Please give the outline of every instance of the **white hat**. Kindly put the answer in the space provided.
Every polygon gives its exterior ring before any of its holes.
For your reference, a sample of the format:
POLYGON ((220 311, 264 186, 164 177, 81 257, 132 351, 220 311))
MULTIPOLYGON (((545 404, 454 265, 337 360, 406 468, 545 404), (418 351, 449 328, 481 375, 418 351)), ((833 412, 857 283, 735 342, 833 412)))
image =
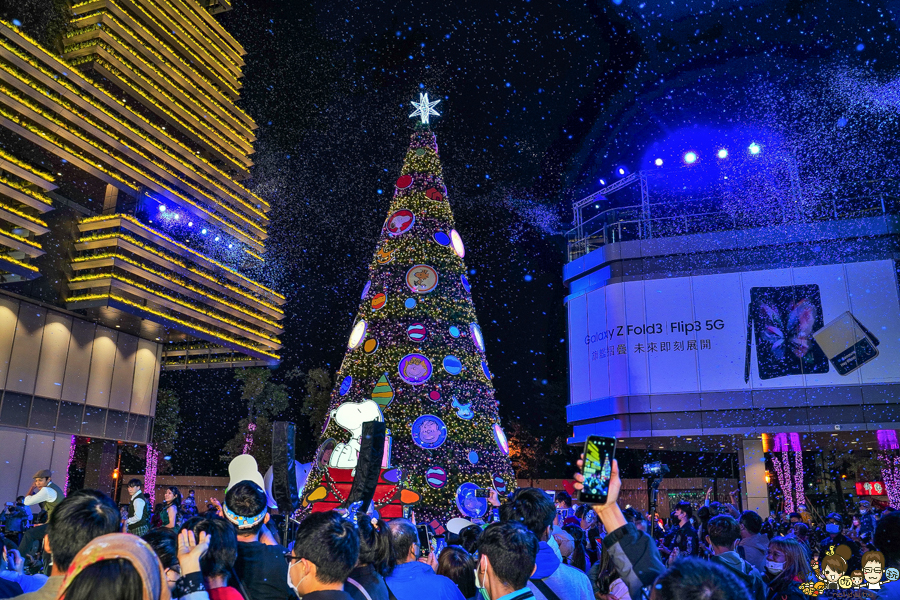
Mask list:
POLYGON ((454 518, 447 522, 446 529, 450 532, 454 534, 458 534, 465 528, 474 524, 472 521, 462 518, 454 518))

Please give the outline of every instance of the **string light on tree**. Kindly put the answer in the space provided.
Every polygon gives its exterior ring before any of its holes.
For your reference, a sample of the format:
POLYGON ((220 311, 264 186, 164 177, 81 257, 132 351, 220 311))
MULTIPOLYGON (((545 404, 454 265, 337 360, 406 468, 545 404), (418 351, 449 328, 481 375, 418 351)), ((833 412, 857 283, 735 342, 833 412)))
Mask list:
POLYGON ((388 433, 375 496, 376 507, 386 519, 402 516, 404 506, 413 509, 418 522, 431 524, 440 535, 448 519, 462 516, 473 520, 486 515, 486 499, 473 496, 476 489, 495 487, 501 494, 515 485, 507 440, 500 421, 481 329, 478 325, 464 259, 463 231, 458 233, 444 183, 435 135, 428 129, 428 119, 437 103, 423 93, 412 116, 422 117, 415 127, 369 270, 368 281, 360 280, 355 290, 363 290, 358 312, 348 329, 347 348, 332 391, 329 416, 322 433, 315 470, 311 473, 302 499, 307 511, 332 510, 345 500, 359 458, 363 422, 384 421, 388 433))

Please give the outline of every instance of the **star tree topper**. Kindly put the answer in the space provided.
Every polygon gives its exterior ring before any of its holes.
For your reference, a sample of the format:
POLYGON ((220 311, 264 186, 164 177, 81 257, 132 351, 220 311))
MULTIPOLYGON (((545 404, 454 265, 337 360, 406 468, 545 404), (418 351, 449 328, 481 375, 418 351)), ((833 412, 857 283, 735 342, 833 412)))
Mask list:
POLYGON ((438 112, 433 109, 440 101, 440 99, 430 102, 427 93, 423 94, 420 93, 419 102, 412 101, 411 103, 417 110, 408 116, 411 118, 420 115, 422 124, 429 124, 429 115, 441 116, 438 112))

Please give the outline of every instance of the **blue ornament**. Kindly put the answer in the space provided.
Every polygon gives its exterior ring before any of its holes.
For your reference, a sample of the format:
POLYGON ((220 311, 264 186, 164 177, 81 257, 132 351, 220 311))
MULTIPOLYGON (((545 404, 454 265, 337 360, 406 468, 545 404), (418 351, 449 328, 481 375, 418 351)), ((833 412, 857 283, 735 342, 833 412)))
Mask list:
POLYGON ((352 385, 352 376, 348 375, 343 380, 339 389, 340 396, 346 395, 349 391, 352 385))
POLYGON ((481 364, 485 377, 490 380, 492 377, 491 372, 490 372, 488 367, 486 361, 482 360, 481 364))
POLYGON ((468 459, 470 463, 474 465, 478 463, 479 461, 479 456, 477 452, 473 450, 468 453, 468 459))
POLYGON ((449 328, 449 332, 452 338, 457 338, 460 336, 460 329, 456 326, 454 325, 449 328))
POLYGON ((361 298, 364 299, 367 295, 371 287, 371 281, 368 281, 364 287, 361 298))
POLYGON ((411 309, 415 307, 417 303, 415 299, 413 298, 408 298, 405 302, 404 304, 407 309, 411 309))
POLYGON ((475 483, 467 482, 459 486, 456 493, 456 501, 457 507, 462 515, 469 518, 478 518, 486 514, 488 507, 488 503, 486 498, 475 497, 475 493, 479 488, 475 483))
POLYGON ((424 449, 433 449, 441 446, 447 438, 448 433, 445 423, 439 417, 432 415, 422 415, 415 420, 412 426, 412 438, 415 444, 424 449))
POLYGON ((464 274, 460 276, 461 278, 461 282, 464 288, 467 293, 471 291, 470 285, 465 275, 464 274))
POLYGON ((436 231, 433 235, 435 242, 443 246, 448 246, 451 242, 451 241, 448 235, 442 231, 436 231))
POLYGON ((462 369, 462 363, 456 356, 449 355, 444 358, 443 363, 443 367, 446 372, 452 375, 456 375, 460 373, 462 369))

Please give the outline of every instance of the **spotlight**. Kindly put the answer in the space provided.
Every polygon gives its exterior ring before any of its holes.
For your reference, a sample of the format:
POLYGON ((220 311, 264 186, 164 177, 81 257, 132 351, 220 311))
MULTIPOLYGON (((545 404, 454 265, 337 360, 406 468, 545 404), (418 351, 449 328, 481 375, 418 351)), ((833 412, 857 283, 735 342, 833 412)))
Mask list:
POLYGON ((167 210, 166 206, 162 205, 159 206, 159 211, 161 212, 165 212, 167 210))
POLYGON ((622 165, 621 165, 616 168, 616 174, 621 177, 625 177, 629 174, 629 170, 626 166, 622 165))
POLYGON ((202 234, 205 235, 207 234, 207 229, 205 228, 204 227, 201 231, 202 234))
POLYGON ((748 149, 751 155, 757 155, 761 152, 761 147, 757 144, 752 142, 748 149))
POLYGON ((686 152, 683 159, 686 164, 692 164, 696 162, 698 157, 696 153, 692 151, 686 152))
POLYGON ((657 158, 656 160, 655 158, 654 164, 659 167, 663 165, 663 161, 661 158, 657 158))
POLYGON ((602 185, 606 185, 606 183, 604 179, 599 179, 599 184, 602 185))
POLYGON ((728 157, 728 150, 724 148, 723 148, 718 151, 717 155, 719 159, 724 159, 728 157))

